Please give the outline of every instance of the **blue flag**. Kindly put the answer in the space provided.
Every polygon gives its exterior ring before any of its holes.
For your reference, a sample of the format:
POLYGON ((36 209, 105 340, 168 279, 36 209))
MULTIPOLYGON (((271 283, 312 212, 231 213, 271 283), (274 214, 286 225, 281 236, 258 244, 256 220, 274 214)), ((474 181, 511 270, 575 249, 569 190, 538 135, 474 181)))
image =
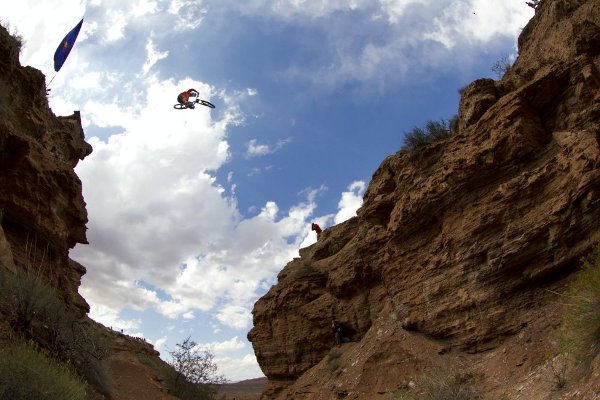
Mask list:
POLYGON ((64 38, 61 42, 56 51, 54 55, 54 68, 57 73, 64 63, 70 52, 75 42, 81 28, 83 22, 83 18, 64 38))

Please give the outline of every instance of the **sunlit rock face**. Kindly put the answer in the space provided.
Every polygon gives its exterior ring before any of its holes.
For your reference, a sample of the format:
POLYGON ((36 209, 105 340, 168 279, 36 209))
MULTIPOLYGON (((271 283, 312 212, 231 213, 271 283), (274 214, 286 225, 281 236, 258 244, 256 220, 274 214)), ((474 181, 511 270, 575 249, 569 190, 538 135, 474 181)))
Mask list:
MULTIPOLYGON (((357 217, 323 231, 316 244, 306 248, 280 272, 277 284, 253 306, 254 326, 248 335, 262 369, 270 382, 262 398, 297 399, 377 398, 414 385, 423 372, 438 368, 449 373, 470 374, 486 399, 540 399, 554 389, 542 382, 562 310, 556 296, 580 265, 580 260, 600 238, 600 77, 600 1, 543 0, 519 39, 520 56, 501 80, 477 80, 463 90, 459 110, 458 132, 444 141, 432 143, 413 153, 399 152, 387 158, 375 172, 357 217), (330 325, 335 317, 349 342, 336 347, 330 325)), ((572 393, 594 393, 600 383, 585 377, 573 386, 572 393)))

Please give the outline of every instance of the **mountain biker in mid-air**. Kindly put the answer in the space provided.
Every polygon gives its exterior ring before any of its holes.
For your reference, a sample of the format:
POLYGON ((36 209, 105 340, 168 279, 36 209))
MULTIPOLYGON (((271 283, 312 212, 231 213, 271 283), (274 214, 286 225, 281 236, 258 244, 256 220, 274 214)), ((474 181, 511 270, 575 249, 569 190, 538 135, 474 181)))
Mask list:
POLYGON ((189 100, 190 97, 196 97, 200 94, 199 93, 198 91, 192 88, 188 90, 181 93, 177 96, 177 101, 181 104, 186 106, 189 108, 194 109, 194 103, 190 101, 189 100))

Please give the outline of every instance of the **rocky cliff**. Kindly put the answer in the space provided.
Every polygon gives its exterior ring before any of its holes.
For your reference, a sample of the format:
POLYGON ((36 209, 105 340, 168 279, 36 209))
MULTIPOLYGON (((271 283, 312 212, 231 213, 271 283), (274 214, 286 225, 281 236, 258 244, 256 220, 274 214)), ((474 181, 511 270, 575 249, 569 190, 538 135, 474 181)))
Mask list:
POLYGON ((262 397, 282 399, 393 398, 393 393, 418 388, 419 376, 437 373, 471 381, 485 399, 599 398, 600 387, 598 358, 585 374, 572 378, 570 387, 558 393, 552 383, 554 334, 561 319, 561 302, 556 298, 580 264, 580 260, 600 238, 600 61, 600 0, 543 0, 519 38, 519 57, 500 81, 481 79, 464 88, 459 108, 459 131, 446 140, 431 143, 413 153, 399 152, 387 158, 374 174, 357 217, 324 231, 316 244, 306 248, 278 274, 278 283, 253 306, 254 327, 248 334, 261 367, 270 382, 262 397), (342 326, 348 342, 336 347, 331 327, 333 317, 342 326))
POLYGON ((86 234, 87 213, 82 195, 81 182, 73 170, 76 164, 92 152, 91 146, 85 142, 79 113, 64 117, 56 117, 49 108, 44 75, 34 68, 20 66, 19 57, 20 42, 0 26, 0 349, 20 337, 35 342, 44 352, 62 354, 82 374, 82 368, 88 368, 82 376, 89 381, 87 399, 111 398, 116 400, 159 399, 173 399, 167 392, 157 371, 165 372, 169 369, 158 357, 158 353, 147 343, 112 331, 88 319, 89 306, 77 291, 86 269, 69 258, 69 250, 78 243, 87 243, 86 234), (35 303, 39 294, 47 295, 44 301, 57 297, 59 305, 35 303), (45 319, 33 312, 36 308, 46 312, 45 319), (24 307, 22 299, 32 302, 30 311, 24 307), (28 286, 9 287, 13 282, 23 286, 23 282, 33 283, 28 286), (89 363, 94 363, 93 374, 89 372, 89 363), (32 290, 28 293, 22 293, 24 288, 32 290), (102 342, 102 352, 97 346, 102 342))
POLYGON ((73 170, 78 161, 92 152, 91 146, 85 142, 78 112, 68 117, 56 117, 50 112, 45 91, 45 76, 39 71, 28 67, 22 68, 18 61, 19 44, 3 30, 0 34, 0 131, 0 208, 3 212, 2 225, 0 229, 0 247, 5 248, 3 255, 6 267, 15 264, 29 268, 36 267, 47 282, 57 288, 64 288, 61 292, 66 302, 79 310, 82 316, 90 309, 85 301, 77 292, 81 276, 85 273, 85 269, 68 258, 68 250, 78 243, 86 243, 85 227, 87 216, 81 190, 81 183, 73 170))

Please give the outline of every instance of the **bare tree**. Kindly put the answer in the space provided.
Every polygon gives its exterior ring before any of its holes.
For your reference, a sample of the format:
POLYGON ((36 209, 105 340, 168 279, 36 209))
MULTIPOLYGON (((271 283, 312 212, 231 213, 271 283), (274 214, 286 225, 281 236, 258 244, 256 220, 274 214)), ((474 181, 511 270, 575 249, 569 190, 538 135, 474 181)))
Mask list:
POLYGON ((497 75, 498 79, 500 79, 507 73, 511 66, 510 58, 508 54, 504 54, 491 68, 492 72, 493 72, 497 75))
POLYGON ((170 352, 172 359, 170 363, 177 372, 176 382, 182 377, 194 384, 207 385, 218 384, 222 384, 227 382, 226 378, 222 375, 217 375, 217 366, 214 360, 214 355, 210 350, 200 348, 197 343, 193 341, 188 337, 181 343, 176 345, 177 349, 170 352))

